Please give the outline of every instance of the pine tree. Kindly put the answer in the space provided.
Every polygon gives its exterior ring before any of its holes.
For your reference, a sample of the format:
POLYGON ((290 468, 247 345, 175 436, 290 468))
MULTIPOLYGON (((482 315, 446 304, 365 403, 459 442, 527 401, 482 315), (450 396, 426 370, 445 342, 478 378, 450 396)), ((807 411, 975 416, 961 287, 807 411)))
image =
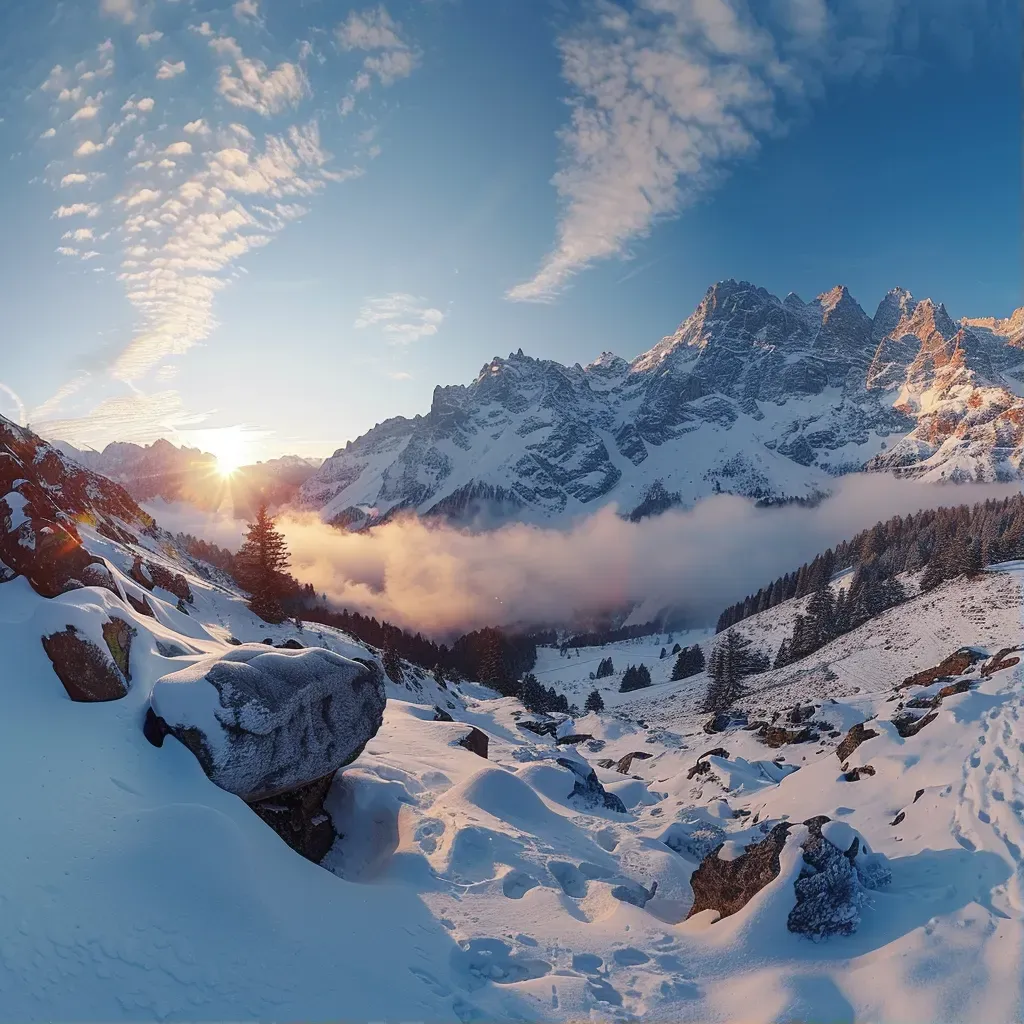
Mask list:
POLYGON ((746 676, 765 670, 768 666, 768 659, 759 653, 751 650, 751 641, 734 630, 728 630, 716 646, 711 660, 710 679, 703 710, 717 713, 726 710, 742 697, 744 692, 741 680, 746 676))
POLYGON ((235 557, 235 576, 240 586, 250 594, 249 608, 266 622, 281 623, 285 617, 280 600, 295 587, 295 581, 287 572, 289 565, 289 555, 284 537, 275 527, 275 523, 265 504, 259 507, 255 520, 248 524, 245 541, 235 557))
POLYGON ((672 671, 671 680, 676 681, 684 679, 700 673, 705 667, 705 658, 699 644, 680 650, 672 671))
POLYGON ((596 688, 589 693, 584 706, 584 712, 601 712, 605 710, 605 705, 602 696, 596 688))
POLYGON ((638 666, 629 665, 625 671, 619 688, 620 692, 627 692, 647 687, 651 685, 651 678, 650 673, 646 666, 642 664, 638 666))
POLYGON ((404 672, 402 667, 401 660, 396 647, 393 642, 389 639, 384 648, 382 655, 382 661, 385 673, 392 682, 399 683, 404 682, 404 672))

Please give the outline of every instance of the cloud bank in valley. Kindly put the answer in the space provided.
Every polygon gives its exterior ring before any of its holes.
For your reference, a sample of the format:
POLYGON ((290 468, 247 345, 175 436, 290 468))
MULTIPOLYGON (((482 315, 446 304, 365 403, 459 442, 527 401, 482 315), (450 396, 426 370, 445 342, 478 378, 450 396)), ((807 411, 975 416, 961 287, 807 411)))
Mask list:
POLYGON ((638 523, 629 523, 607 507, 569 529, 512 524, 480 534, 413 519, 389 524, 366 533, 343 533, 311 517, 284 515, 279 521, 292 553, 293 572, 336 604, 441 638, 489 625, 577 626, 632 607, 634 622, 654 618, 665 608, 673 608, 694 624, 713 623, 721 609, 874 522, 927 507, 968 503, 1018 492, 1018 485, 963 485, 957 488, 900 482, 883 475, 859 475, 838 480, 833 496, 815 508, 758 509, 746 499, 724 495, 712 497, 688 511, 675 511, 638 523))

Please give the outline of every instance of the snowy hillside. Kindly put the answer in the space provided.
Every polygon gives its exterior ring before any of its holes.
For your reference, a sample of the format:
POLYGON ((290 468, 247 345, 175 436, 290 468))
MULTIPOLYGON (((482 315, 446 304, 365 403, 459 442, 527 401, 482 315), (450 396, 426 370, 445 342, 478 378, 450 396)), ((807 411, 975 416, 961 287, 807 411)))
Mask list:
POLYGON ((585 368, 514 354, 486 365, 472 385, 437 387, 427 415, 387 420, 334 454, 302 487, 299 502, 333 523, 359 528, 405 510, 484 524, 511 518, 534 522, 565 521, 614 501, 622 512, 641 517, 721 491, 768 499, 813 496, 827 490, 835 475, 866 467, 892 469, 929 480, 1002 479, 1018 477, 1024 448, 1024 412, 1019 381, 1021 311, 1006 320, 953 321, 942 306, 894 288, 870 318, 842 286, 806 303, 792 293, 783 300, 745 282, 725 281, 714 286, 679 330, 630 363, 607 352, 585 368))
MULTIPOLYGON (((0 420, 0 683, 7 711, 0 719, 6 836, 0 850, 0 1020, 350 1019, 455 1021, 1018 1020, 1022 1014, 1024 740, 1020 563, 944 584, 882 614, 797 663, 747 679, 749 692, 717 733, 700 710, 706 675, 671 683, 672 647, 715 643, 708 633, 663 634, 565 654, 541 648, 535 674, 579 703, 594 686, 604 691, 606 711, 569 718, 540 715, 473 682, 442 685, 406 663, 403 683, 383 682, 376 653, 331 627, 270 626, 254 618, 238 594, 184 556, 123 491, 66 461, 33 436, 0 420), (653 685, 625 695, 616 692, 627 665, 647 665, 653 685), (326 757, 341 767, 295 787, 296 774, 326 757), (369 728, 339 754, 334 748, 366 720, 369 728), (613 659, 613 675, 590 680, 603 659, 613 659)), ((735 627, 772 652, 804 601, 785 602, 735 627)))

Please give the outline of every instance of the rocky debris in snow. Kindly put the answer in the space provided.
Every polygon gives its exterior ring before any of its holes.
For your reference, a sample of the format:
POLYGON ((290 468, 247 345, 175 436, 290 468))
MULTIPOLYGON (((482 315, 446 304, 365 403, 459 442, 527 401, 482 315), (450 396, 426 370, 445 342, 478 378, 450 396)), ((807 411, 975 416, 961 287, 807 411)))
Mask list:
POLYGON ((619 796, 607 792, 596 776, 596 772, 588 764, 568 758, 557 758, 557 764, 569 770, 575 777, 574 786, 569 798, 578 804, 588 807, 598 807, 625 814, 626 808, 619 796))
POLYGON ((56 507, 46 494, 38 487, 25 481, 19 481, 15 489, 0 498, 0 560, 16 574, 24 576, 35 591, 43 597, 52 598, 70 590, 86 586, 102 587, 116 594, 117 590, 109 570, 102 560, 91 555, 83 546, 73 521, 56 507))
POLYGON ((351 762, 380 727, 385 703, 383 676, 365 665, 319 648, 285 652, 251 644, 208 657, 156 681, 151 698, 152 709, 167 729, 195 754, 207 775, 218 785, 250 802, 265 799, 310 783, 351 762))
POLYGON ((293 638, 289 638, 281 643, 274 645, 277 649, 300 650, 305 649, 303 644, 293 638))
POLYGON ((967 647, 958 649, 937 665, 928 669, 922 670, 909 676, 896 686, 896 691, 915 686, 925 687, 941 679, 951 678, 967 673, 972 667, 985 658, 984 652, 974 648, 967 647))
POLYGON ((335 839, 335 832, 329 815, 325 808, 324 803, 334 778, 333 772, 323 778, 274 797, 263 800, 249 802, 249 806, 265 822, 294 850, 315 863, 320 863, 329 851, 335 839))
MULTIPOLYGON (((786 923, 790 931, 817 937, 852 933, 859 922, 859 911, 866 901, 866 890, 887 885, 891 877, 883 857, 871 853, 862 837, 844 823, 833 822, 825 815, 803 821, 808 833, 802 844, 803 865, 795 885, 796 903, 786 923)), ((748 845, 743 854, 730 860, 720 859, 721 844, 708 854, 690 878, 695 900, 688 916, 710 909, 717 910, 723 918, 745 907, 749 900, 779 875, 781 868, 780 856, 795 823, 781 822, 773 827, 763 840, 748 845)))
POLYGON ((722 918, 740 911, 753 896, 777 877, 781 869, 779 858, 792 824, 784 822, 775 825, 762 841, 750 844, 742 855, 731 860, 721 860, 718 855, 722 844, 709 853, 694 872, 690 882, 695 899, 687 917, 708 909, 717 910, 722 918))
POLYGON ((786 745, 818 741, 820 734, 809 726, 796 729, 789 729, 779 725, 768 725, 758 730, 757 734, 763 743, 771 748, 777 748, 786 745))
POLYGON ((556 738, 556 745, 573 745, 592 740, 593 736, 590 734, 580 734, 570 733, 570 734, 556 738))
POLYGON ((877 773, 871 764, 857 767, 845 772, 843 776, 844 780, 848 782, 854 782, 858 781, 863 777, 873 776, 877 773))
POLYGON ((937 718, 937 712, 932 711, 923 716, 918 716, 905 712, 899 714, 892 719, 892 723, 901 737, 906 738, 913 737, 929 724, 937 718))
POLYGON ((471 727, 470 732, 457 742, 458 744, 473 753, 485 759, 488 759, 489 739, 488 735, 481 730, 475 727, 471 727))
POLYGON ((809 722, 814 717, 815 707, 812 703, 804 706, 798 703, 787 714, 787 719, 790 724, 799 725, 809 722))
POLYGON ((1001 649, 981 667, 981 675, 987 679, 996 672, 1013 667, 1019 663, 1020 658, 1008 656, 1024 650, 1021 646, 1014 646, 1001 649))
POLYGON ((228 636, 225 642, 232 646, 242 646, 242 641, 233 636, 228 636))
POLYGON ((618 760, 615 766, 617 772, 624 774, 628 774, 631 768, 633 760, 644 760, 649 759, 653 756, 649 752, 639 751, 635 751, 626 754, 618 760))
POLYGON ((731 711, 717 712, 703 727, 705 733, 711 734, 723 732, 731 728, 746 728, 748 721, 746 713, 731 711))
POLYGON ((878 731, 866 727, 865 723, 858 723, 851 727, 847 734, 837 747, 836 753, 841 763, 847 761, 852 753, 864 742, 879 735, 878 731))
POLYGON ((435 704, 434 709, 433 721, 438 722, 453 722, 454 720, 450 713, 436 705, 435 704))
POLYGON ((693 779, 696 775, 703 774, 710 771, 710 763, 705 759, 709 757, 714 756, 729 759, 729 753, 725 748, 717 747, 700 755, 695 763, 688 771, 687 778, 689 780, 693 779))
POLYGON ((890 824, 892 826, 896 826, 900 824, 906 817, 906 811, 901 810, 890 824))
POLYGON ((518 728, 531 732, 539 736, 548 736, 555 737, 557 732, 558 723, 554 721, 545 721, 543 722, 530 720, 516 722, 518 728))
POLYGON ((611 890, 611 895, 616 899, 642 909, 656 894, 659 882, 653 881, 650 890, 639 883, 631 882, 614 886, 611 890))
POLYGON ((962 679, 946 685, 934 694, 916 697, 906 702, 906 707, 920 709, 936 709, 945 698, 968 691, 972 688, 971 680, 962 679))
POLYGON ((148 591, 152 592, 155 584, 147 566, 143 562, 141 555, 135 554, 132 565, 128 573, 129 577, 148 591))
MULTIPOLYGON (((106 652, 86 637, 74 625, 68 625, 66 629, 42 638, 43 647, 70 699, 79 702, 102 702, 120 699, 128 693, 128 682, 115 660, 112 652, 106 652)), ((127 655, 130 637, 115 626, 114 632, 128 639, 122 651, 124 663, 127 669, 127 655)), ((109 623, 104 623, 104 637, 107 637, 109 623)), ((111 620, 123 627, 127 625, 120 620, 111 620)))

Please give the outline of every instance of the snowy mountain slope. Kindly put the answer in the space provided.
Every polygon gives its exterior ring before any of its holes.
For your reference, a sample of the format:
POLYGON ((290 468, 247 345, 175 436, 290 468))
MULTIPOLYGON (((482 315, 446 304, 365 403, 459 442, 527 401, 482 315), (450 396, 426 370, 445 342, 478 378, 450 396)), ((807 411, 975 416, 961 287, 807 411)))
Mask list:
POLYGON ((404 511, 484 523, 509 517, 532 521, 566 520, 612 501, 623 511, 658 510, 673 502, 690 503, 719 490, 761 498, 807 497, 827 489, 834 475, 865 467, 892 468, 931 479, 1002 478, 1019 476, 1024 412, 1011 371, 1017 363, 1021 311, 1008 321, 953 321, 942 306, 894 288, 870 318, 842 286, 806 303, 792 294, 782 300, 743 281, 716 284, 676 332, 630 363, 607 352, 584 368, 515 354, 490 362, 470 386, 437 387, 428 415, 387 420, 334 454, 303 486, 298 500, 330 521, 357 528, 404 511))
MULTIPOLYGON (((383 724, 358 757, 333 777, 324 805, 337 837, 320 867, 302 858, 238 798, 213 786, 190 751, 173 739, 154 748, 142 732, 151 690, 160 678, 240 641, 297 641, 374 661, 376 654, 329 627, 270 626, 255 619, 236 592, 204 577, 118 488, 75 490, 90 479, 70 463, 53 464, 44 445, 0 423, 18 449, 18 474, 46 464, 54 498, 85 495, 69 522, 106 575, 48 598, 23 574, 0 583, 0 688, 7 712, 0 719, 5 841, 0 846, 0 1019, 393 1019, 442 1021, 1015 1020, 1024 1012, 1024 900, 1018 886, 1024 848, 1022 665, 997 651, 1023 643, 1020 564, 948 583, 890 610, 796 664, 752 678, 741 705, 752 721, 798 718, 810 735, 777 747, 739 724, 709 736, 697 707, 705 677, 671 684, 660 646, 712 641, 706 634, 649 637, 565 657, 543 649, 536 673, 579 698, 598 654, 612 657, 619 677, 628 663, 650 665, 656 686, 612 700, 616 678, 602 681, 611 711, 564 721, 538 716, 472 682, 445 689, 406 665, 407 685, 390 684, 383 724), (807 828, 797 825, 781 851, 777 873, 730 917, 693 909, 697 866, 734 862, 779 825, 825 816, 822 834, 845 847, 854 831, 880 855, 890 884, 837 905, 856 931, 814 942, 789 930, 807 828), (136 631, 123 655, 131 682, 123 698, 102 703, 72 702, 55 674, 39 638, 72 624, 101 643, 101 622, 115 616, 136 631), (895 689, 910 672, 935 666, 964 644, 978 648, 945 678, 895 689), (180 577, 192 599, 139 583, 135 558, 180 577), (868 738, 840 760, 836 751, 850 729, 867 720, 868 738), (472 728, 487 736, 487 759, 461 744, 472 728)), ((770 651, 803 602, 787 602, 737 626, 770 651)), ((0 533, 19 529, 5 495, 0 533)))

